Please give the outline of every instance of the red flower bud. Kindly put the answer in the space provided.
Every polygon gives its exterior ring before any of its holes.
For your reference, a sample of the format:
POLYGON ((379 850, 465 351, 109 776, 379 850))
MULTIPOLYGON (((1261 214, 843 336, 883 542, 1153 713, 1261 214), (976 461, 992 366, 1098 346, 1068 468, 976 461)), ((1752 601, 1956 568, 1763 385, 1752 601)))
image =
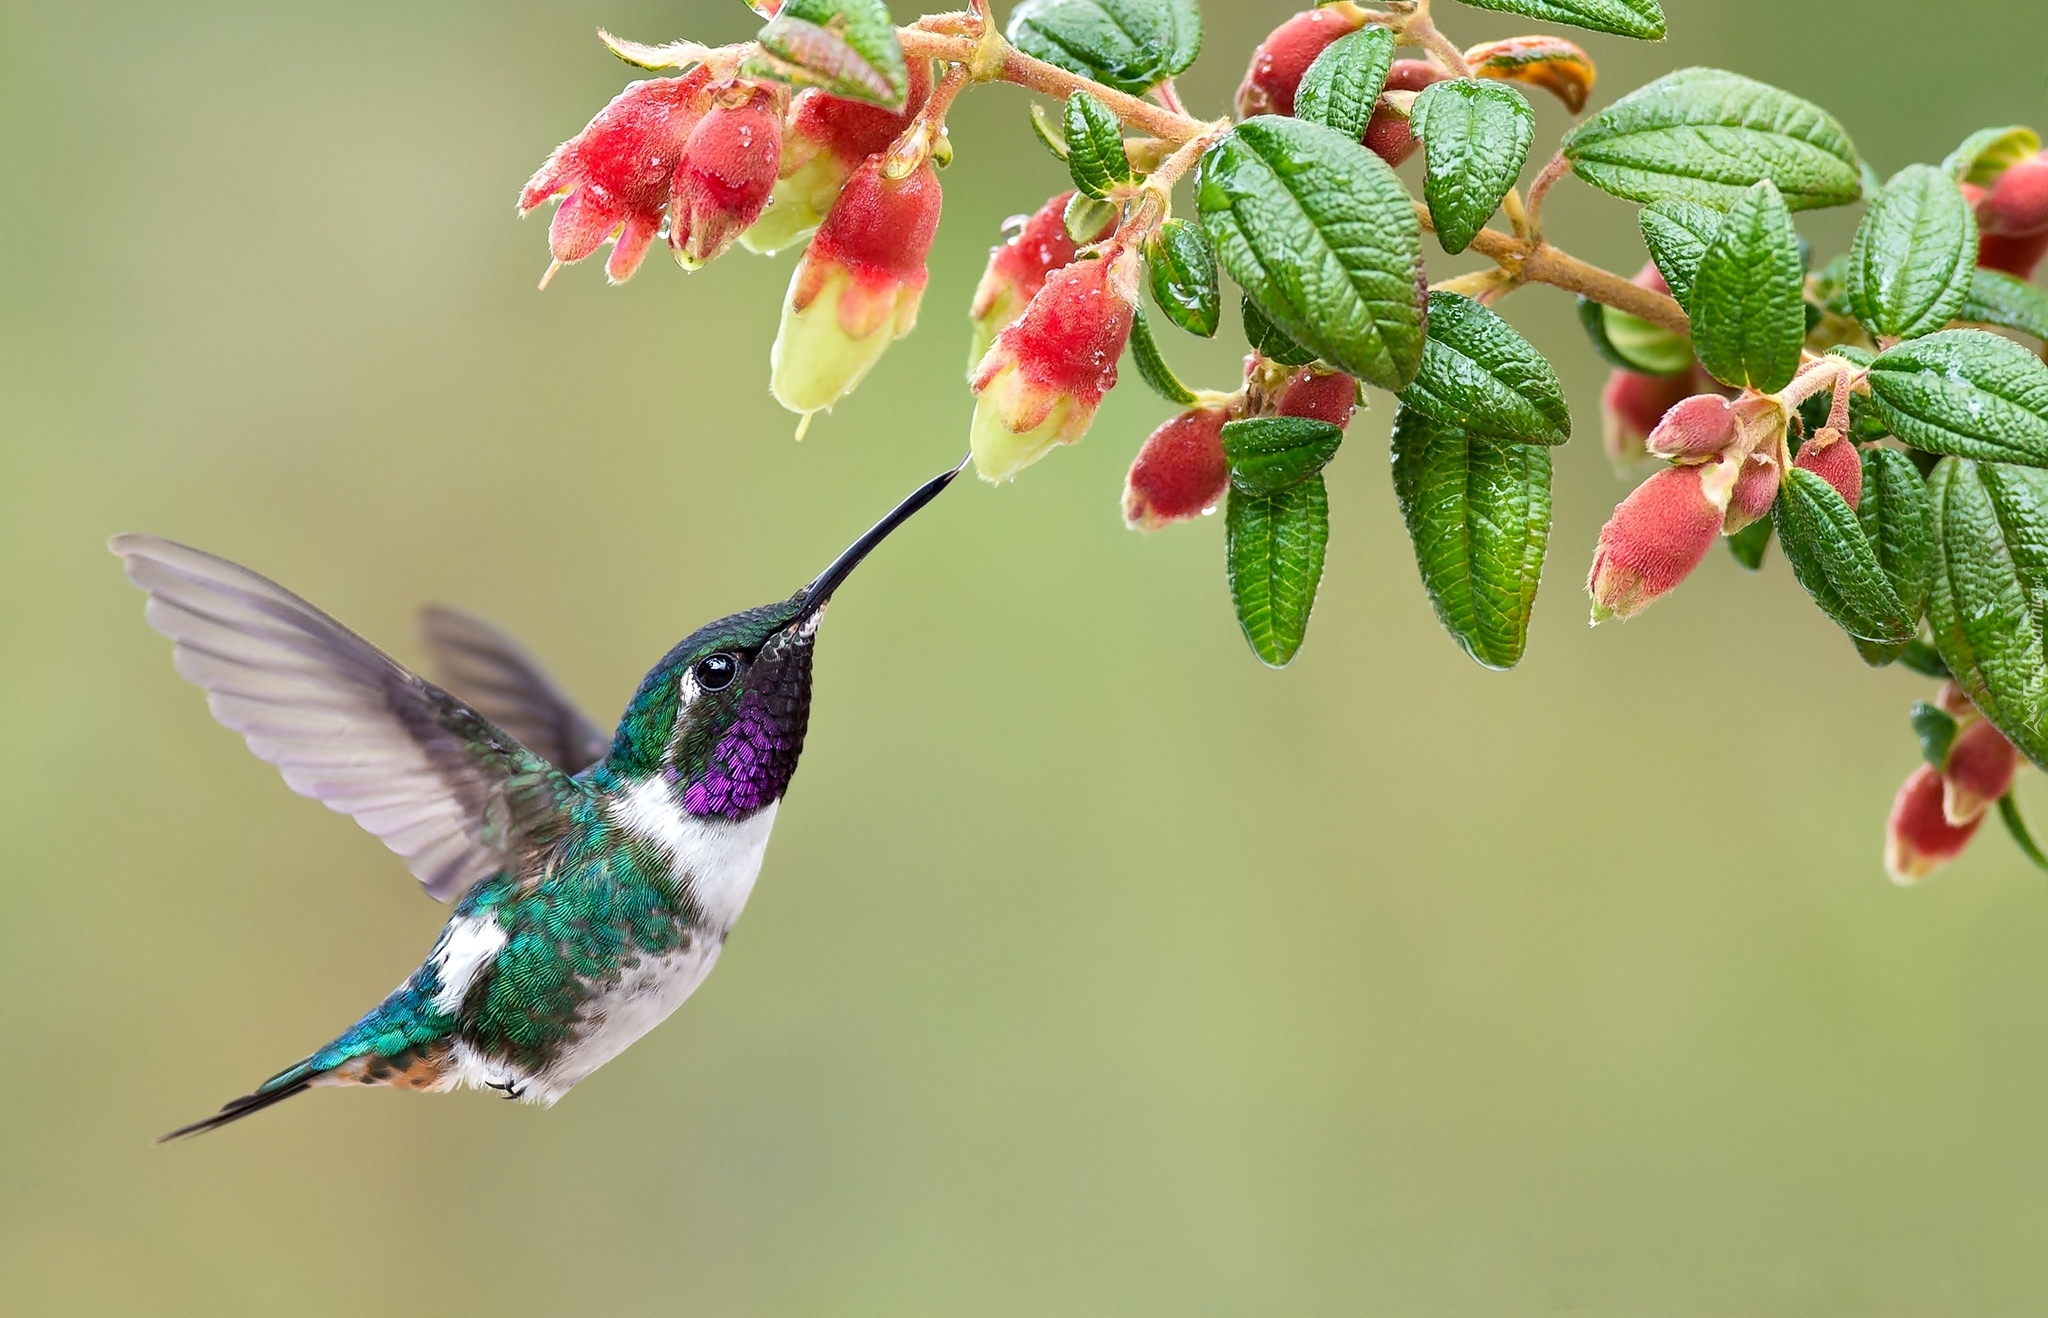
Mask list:
POLYGON ((771 392, 787 409, 806 414, 832 406, 854 388, 892 342, 911 331, 928 277, 925 262, 939 221, 942 197, 937 175, 928 160, 901 180, 889 180, 881 171, 883 156, 871 156, 849 181, 796 268, 784 307, 780 331, 771 352, 771 392))
POLYGON ((1135 315, 1140 259, 1135 250, 1118 245, 1099 259, 1079 260, 1053 273, 1019 320, 1002 331, 978 367, 972 382, 978 396, 970 441, 978 472, 989 481, 1009 480, 1057 444, 1077 441, 1089 426, 1102 397, 1116 383, 1118 361, 1126 346, 1135 315))
POLYGON ((763 213, 778 176, 783 141, 779 97, 769 89, 739 84, 710 108, 689 135, 674 181, 669 241, 679 263, 694 270, 722 253, 763 213))
POLYGON ((2035 234, 2018 236, 1995 234, 1981 234, 1977 264, 1982 268, 2003 271, 2023 280, 2030 280, 2048 251, 2048 229, 2035 234))
MULTIPOLYGON (((1072 190, 1053 196, 1037 212, 1022 220, 1020 231, 991 251, 989 262, 977 288, 971 310, 974 331, 970 375, 1001 330, 1016 320, 1044 285, 1049 274, 1075 260, 1078 248, 1067 232, 1063 214, 1073 194, 1072 190)), ((1116 220, 1113 213, 1090 241, 1099 241, 1113 232, 1116 220)))
POLYGON ((1699 394, 1684 398, 1666 411, 1650 431, 1644 446, 1649 454, 1672 461, 1699 461, 1717 457, 1733 443, 1737 436, 1737 419, 1728 399, 1718 394, 1699 394))
POLYGON ((1924 764, 1908 778, 1896 795, 1888 821, 1884 860, 1887 872, 1896 884, 1913 884, 1960 855, 1982 821, 1982 815, 1962 826, 1951 824, 1944 811, 1944 788, 1941 776, 1924 764))
POLYGON ((575 136, 559 145, 524 187, 518 205, 523 215, 554 195, 567 192, 548 229, 551 252, 557 263, 574 263, 592 254, 607 237, 617 236, 606 270, 612 282, 622 282, 633 274, 657 234, 670 199, 675 169, 691 132, 708 104, 709 70, 701 66, 681 78, 644 80, 628 85, 575 136))
POLYGON ((1847 441, 1842 432, 1829 428, 1823 428, 1801 446, 1794 460, 1794 465, 1819 475, 1833 487, 1852 510, 1858 507, 1862 485, 1862 472, 1860 456, 1855 445, 1847 441))
POLYGON ((1356 380, 1347 374, 1305 366, 1288 376, 1272 398, 1276 415, 1320 420, 1344 429, 1356 408, 1358 386, 1356 380))
POLYGON ((851 176, 868 156, 887 151, 908 127, 929 96, 931 85, 928 61, 913 59, 908 64, 908 94, 902 111, 890 111, 869 103, 833 96, 815 89, 802 92, 792 102, 782 152, 781 179, 774 187, 768 207, 756 224, 740 237, 741 244, 758 253, 769 254, 789 248, 811 236, 851 176))
POLYGON ((1617 468, 1628 468, 1647 456, 1647 439, 1666 413, 1688 397, 1694 384, 1690 376, 1653 376, 1617 369, 1611 372, 1602 396, 1603 420, 1603 442, 1608 458, 1617 468))
POLYGON ((2048 157, 2036 153, 2018 161, 2002 172, 1977 204, 1976 211, 1981 233, 2018 236, 2048 232, 2048 157))
POLYGON ((2018 753, 2004 735, 1989 722, 1981 719, 1964 727, 1952 744, 1942 774, 1943 789, 1942 806, 1946 821, 1956 827, 1974 824, 2009 789, 2018 766, 2018 753))
POLYGON ((1163 424, 1146 440, 1129 470, 1123 500, 1123 511, 1127 526, 1148 532, 1207 513, 1222 498, 1228 484, 1228 467, 1221 441, 1221 428, 1231 415, 1225 406, 1191 408, 1163 424))
POLYGON ((1620 504, 1601 531, 1587 586, 1593 598, 1593 622, 1632 617, 1679 584, 1703 560, 1721 531, 1733 474, 1717 471, 1726 463, 1670 467, 1653 474, 1620 504), (1708 474, 1717 476, 1718 492, 1709 488, 1708 474))
MULTIPOLYGON (((1362 138, 1364 144, 1392 166, 1399 166, 1414 153, 1417 145, 1408 119, 1382 106, 1374 109, 1362 138)), ((1447 76, 1443 71, 1426 60, 1403 59, 1393 61, 1385 86, 1385 91, 1419 91, 1447 76)))
POLYGON ((1311 64, 1330 44, 1360 27, 1360 21, 1342 8, 1316 8, 1294 15, 1269 34, 1255 50, 1248 69, 1235 97, 1240 119, 1262 114, 1292 115, 1299 84, 1311 64))
POLYGON ((1723 534, 1733 535, 1769 514, 1780 486, 1780 473, 1775 456, 1754 452, 1745 458, 1732 488, 1722 527, 1723 534))

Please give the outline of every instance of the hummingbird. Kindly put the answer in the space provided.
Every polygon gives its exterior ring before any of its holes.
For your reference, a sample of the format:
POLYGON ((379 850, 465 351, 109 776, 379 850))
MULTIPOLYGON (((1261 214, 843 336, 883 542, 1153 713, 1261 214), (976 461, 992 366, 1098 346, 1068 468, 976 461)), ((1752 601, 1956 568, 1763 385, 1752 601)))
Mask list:
POLYGON ((923 484, 792 597, 713 621, 682 639, 643 679, 609 739, 576 709, 519 644, 489 624, 453 609, 428 608, 423 629, 447 688, 423 679, 299 596, 239 565, 162 538, 126 533, 109 541, 131 581, 147 593, 146 622, 173 641, 177 672, 206 691, 210 711, 299 792, 352 817, 400 856, 430 895, 455 907, 420 968, 345 1032, 209 1116, 165 1134, 160 1142, 211 1131, 320 1085, 380 1085, 431 1092, 475 1087, 548 1106, 671 1014, 707 977, 748 898, 806 735, 816 632, 833 593, 870 551, 947 487, 958 467, 923 484))

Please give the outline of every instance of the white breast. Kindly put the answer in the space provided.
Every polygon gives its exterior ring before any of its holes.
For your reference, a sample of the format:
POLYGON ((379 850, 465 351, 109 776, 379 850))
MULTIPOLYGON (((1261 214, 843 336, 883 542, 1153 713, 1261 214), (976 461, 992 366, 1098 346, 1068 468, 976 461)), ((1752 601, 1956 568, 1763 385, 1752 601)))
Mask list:
POLYGON ((779 804, 773 803, 741 822, 694 816, 683 810, 672 789, 660 779, 650 779, 635 785, 613 801, 613 816, 623 828, 661 847, 669 858, 672 878, 682 886, 704 918, 723 937, 740 916, 760 870, 779 804))

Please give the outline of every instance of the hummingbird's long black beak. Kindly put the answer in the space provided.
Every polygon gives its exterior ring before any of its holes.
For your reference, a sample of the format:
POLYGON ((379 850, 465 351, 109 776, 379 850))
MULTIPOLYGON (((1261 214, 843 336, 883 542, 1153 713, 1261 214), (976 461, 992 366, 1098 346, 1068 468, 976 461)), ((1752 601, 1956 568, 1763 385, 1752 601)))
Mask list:
POLYGON ((866 556, 895 530, 930 502, 954 480, 965 467, 969 459, 964 459, 960 465, 927 481, 900 503, 835 559, 803 592, 800 618, 815 614, 866 556))

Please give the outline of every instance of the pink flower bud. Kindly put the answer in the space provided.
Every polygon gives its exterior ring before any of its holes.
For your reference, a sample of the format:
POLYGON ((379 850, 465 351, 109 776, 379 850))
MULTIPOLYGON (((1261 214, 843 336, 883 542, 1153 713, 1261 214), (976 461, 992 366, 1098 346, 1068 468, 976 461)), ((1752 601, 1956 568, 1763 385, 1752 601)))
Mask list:
POLYGON ((1964 825, 1951 824, 1944 811, 1944 788, 1941 776, 1924 764, 1907 779, 1896 796, 1888 819, 1884 863, 1893 882, 1903 885, 1915 883, 1959 856, 1981 823, 1982 815, 1964 825))
POLYGON ((873 104, 832 96, 815 89, 802 92, 792 102, 782 150, 781 179, 774 187, 766 212, 739 239, 751 251, 770 255, 809 239, 851 176, 868 156, 887 151, 908 127, 929 96, 931 85, 928 61, 912 59, 908 65, 908 95, 902 111, 889 111, 873 104))
POLYGON ((1287 377, 1273 397, 1272 403, 1276 415, 1319 420, 1343 428, 1348 425, 1357 404, 1358 382, 1347 374, 1320 369, 1313 365, 1302 367, 1287 377))
MULTIPOLYGON (((1701 563, 1721 531, 1728 495, 1725 487, 1717 494, 1708 488, 1707 476, 1726 464, 1670 467, 1653 474, 1621 503, 1601 531, 1587 586, 1593 598, 1593 622, 1632 617, 1675 587, 1701 563)), ((1732 474, 1721 482, 1732 485, 1732 474)))
POLYGON ((2048 157, 2035 153, 2016 162, 2001 173, 1976 206, 1976 211, 1981 233, 2020 237, 2048 231, 2048 157))
POLYGON ((1332 43, 1359 28, 1360 22, 1345 9, 1317 8, 1295 14, 1271 32, 1257 47, 1235 98, 1240 119, 1265 114, 1292 116, 1300 82, 1311 64, 1332 43))
POLYGON ((1768 515, 1774 503, 1780 484, 1780 474, 1775 456, 1755 452, 1744 459, 1731 491, 1722 527, 1723 534, 1732 535, 1768 515))
POLYGON ((1228 485, 1228 466, 1221 440, 1222 425, 1230 419, 1230 410, 1219 405, 1190 409, 1162 424, 1145 442, 1129 470, 1123 500, 1123 511, 1127 526, 1148 532, 1207 513, 1221 499, 1228 485))
POLYGON ((771 353, 771 392, 784 407, 805 414, 830 407, 853 390, 893 341, 911 331, 928 277, 926 261, 941 214, 941 187, 928 160, 901 180, 889 180, 881 171, 883 156, 871 156, 849 181, 796 268, 784 307, 780 330, 771 353))
POLYGON ((722 253, 763 213, 778 176, 782 141, 782 124, 777 95, 767 88, 740 85, 719 97, 690 134, 674 179, 669 242, 680 264, 694 270, 722 253))
POLYGON ((1936 705, 1962 725, 1979 720, 1983 717, 1972 701, 1956 682, 1949 680, 1943 682, 1937 692, 1936 705))
MULTIPOLYGON (((1417 145, 1408 119, 1382 107, 1375 107, 1362 138, 1363 144, 1377 154, 1391 166, 1399 166, 1413 154, 1417 145)), ((1392 62, 1385 91, 1419 91, 1447 76, 1443 71, 1426 60, 1404 59, 1392 62)))
POLYGON ((1660 377, 1618 369, 1611 372, 1602 396, 1603 420, 1603 442, 1609 461, 1618 468, 1628 468, 1648 456, 1647 438, 1667 412, 1687 398, 1695 384, 1689 376, 1660 377))
POLYGON ((1099 259, 1079 260, 1053 273, 1018 321, 1003 330, 977 368, 972 383, 978 397, 970 440, 978 473, 991 482, 1010 479, 1044 455, 1055 444, 1076 442, 1087 430, 1103 395, 1117 382, 1117 363, 1123 352, 1134 320, 1140 260, 1135 250, 1119 245, 1099 259))
POLYGON ((2018 766, 2018 753, 2004 735, 1989 722, 1981 719, 1964 727, 1952 744, 1942 774, 1943 789, 1942 806, 1945 820, 1956 828, 1973 824, 2009 789, 2018 766))
POLYGON ((1666 411, 1651 430, 1644 447, 1650 455, 1673 461, 1702 461, 1717 457, 1737 439, 1737 419, 1729 400, 1719 394, 1698 394, 1683 399, 1666 411))
POLYGON ((612 282, 622 282, 634 273, 659 230, 670 199, 675 171, 689 137, 708 104, 709 70, 701 66, 682 77, 632 82, 575 136, 560 145, 526 184, 518 204, 523 215, 554 195, 567 192, 548 229, 551 252, 557 263, 575 263, 592 254, 607 237, 617 236, 606 270, 612 282))
POLYGON ((2003 271, 2023 280, 2030 280, 2048 251, 2048 229, 2039 233, 2021 236, 1981 234, 1977 264, 1982 268, 2003 271))
MULTIPOLYGON (((1075 261, 1078 249, 1066 228, 1063 214, 1074 192, 1066 191, 1051 198, 1037 212, 1024 219, 1018 233, 992 251, 972 303, 973 341, 970 369, 978 364, 1001 330, 1016 320, 1043 286, 1050 273, 1075 261)), ((1090 242, 1106 238, 1114 230, 1116 219, 1112 214, 1090 242)))
POLYGON ((1819 475, 1831 485, 1852 510, 1857 508, 1860 500, 1862 481, 1861 459, 1856 446, 1846 440, 1841 431, 1823 428, 1801 445, 1793 465, 1819 475))

